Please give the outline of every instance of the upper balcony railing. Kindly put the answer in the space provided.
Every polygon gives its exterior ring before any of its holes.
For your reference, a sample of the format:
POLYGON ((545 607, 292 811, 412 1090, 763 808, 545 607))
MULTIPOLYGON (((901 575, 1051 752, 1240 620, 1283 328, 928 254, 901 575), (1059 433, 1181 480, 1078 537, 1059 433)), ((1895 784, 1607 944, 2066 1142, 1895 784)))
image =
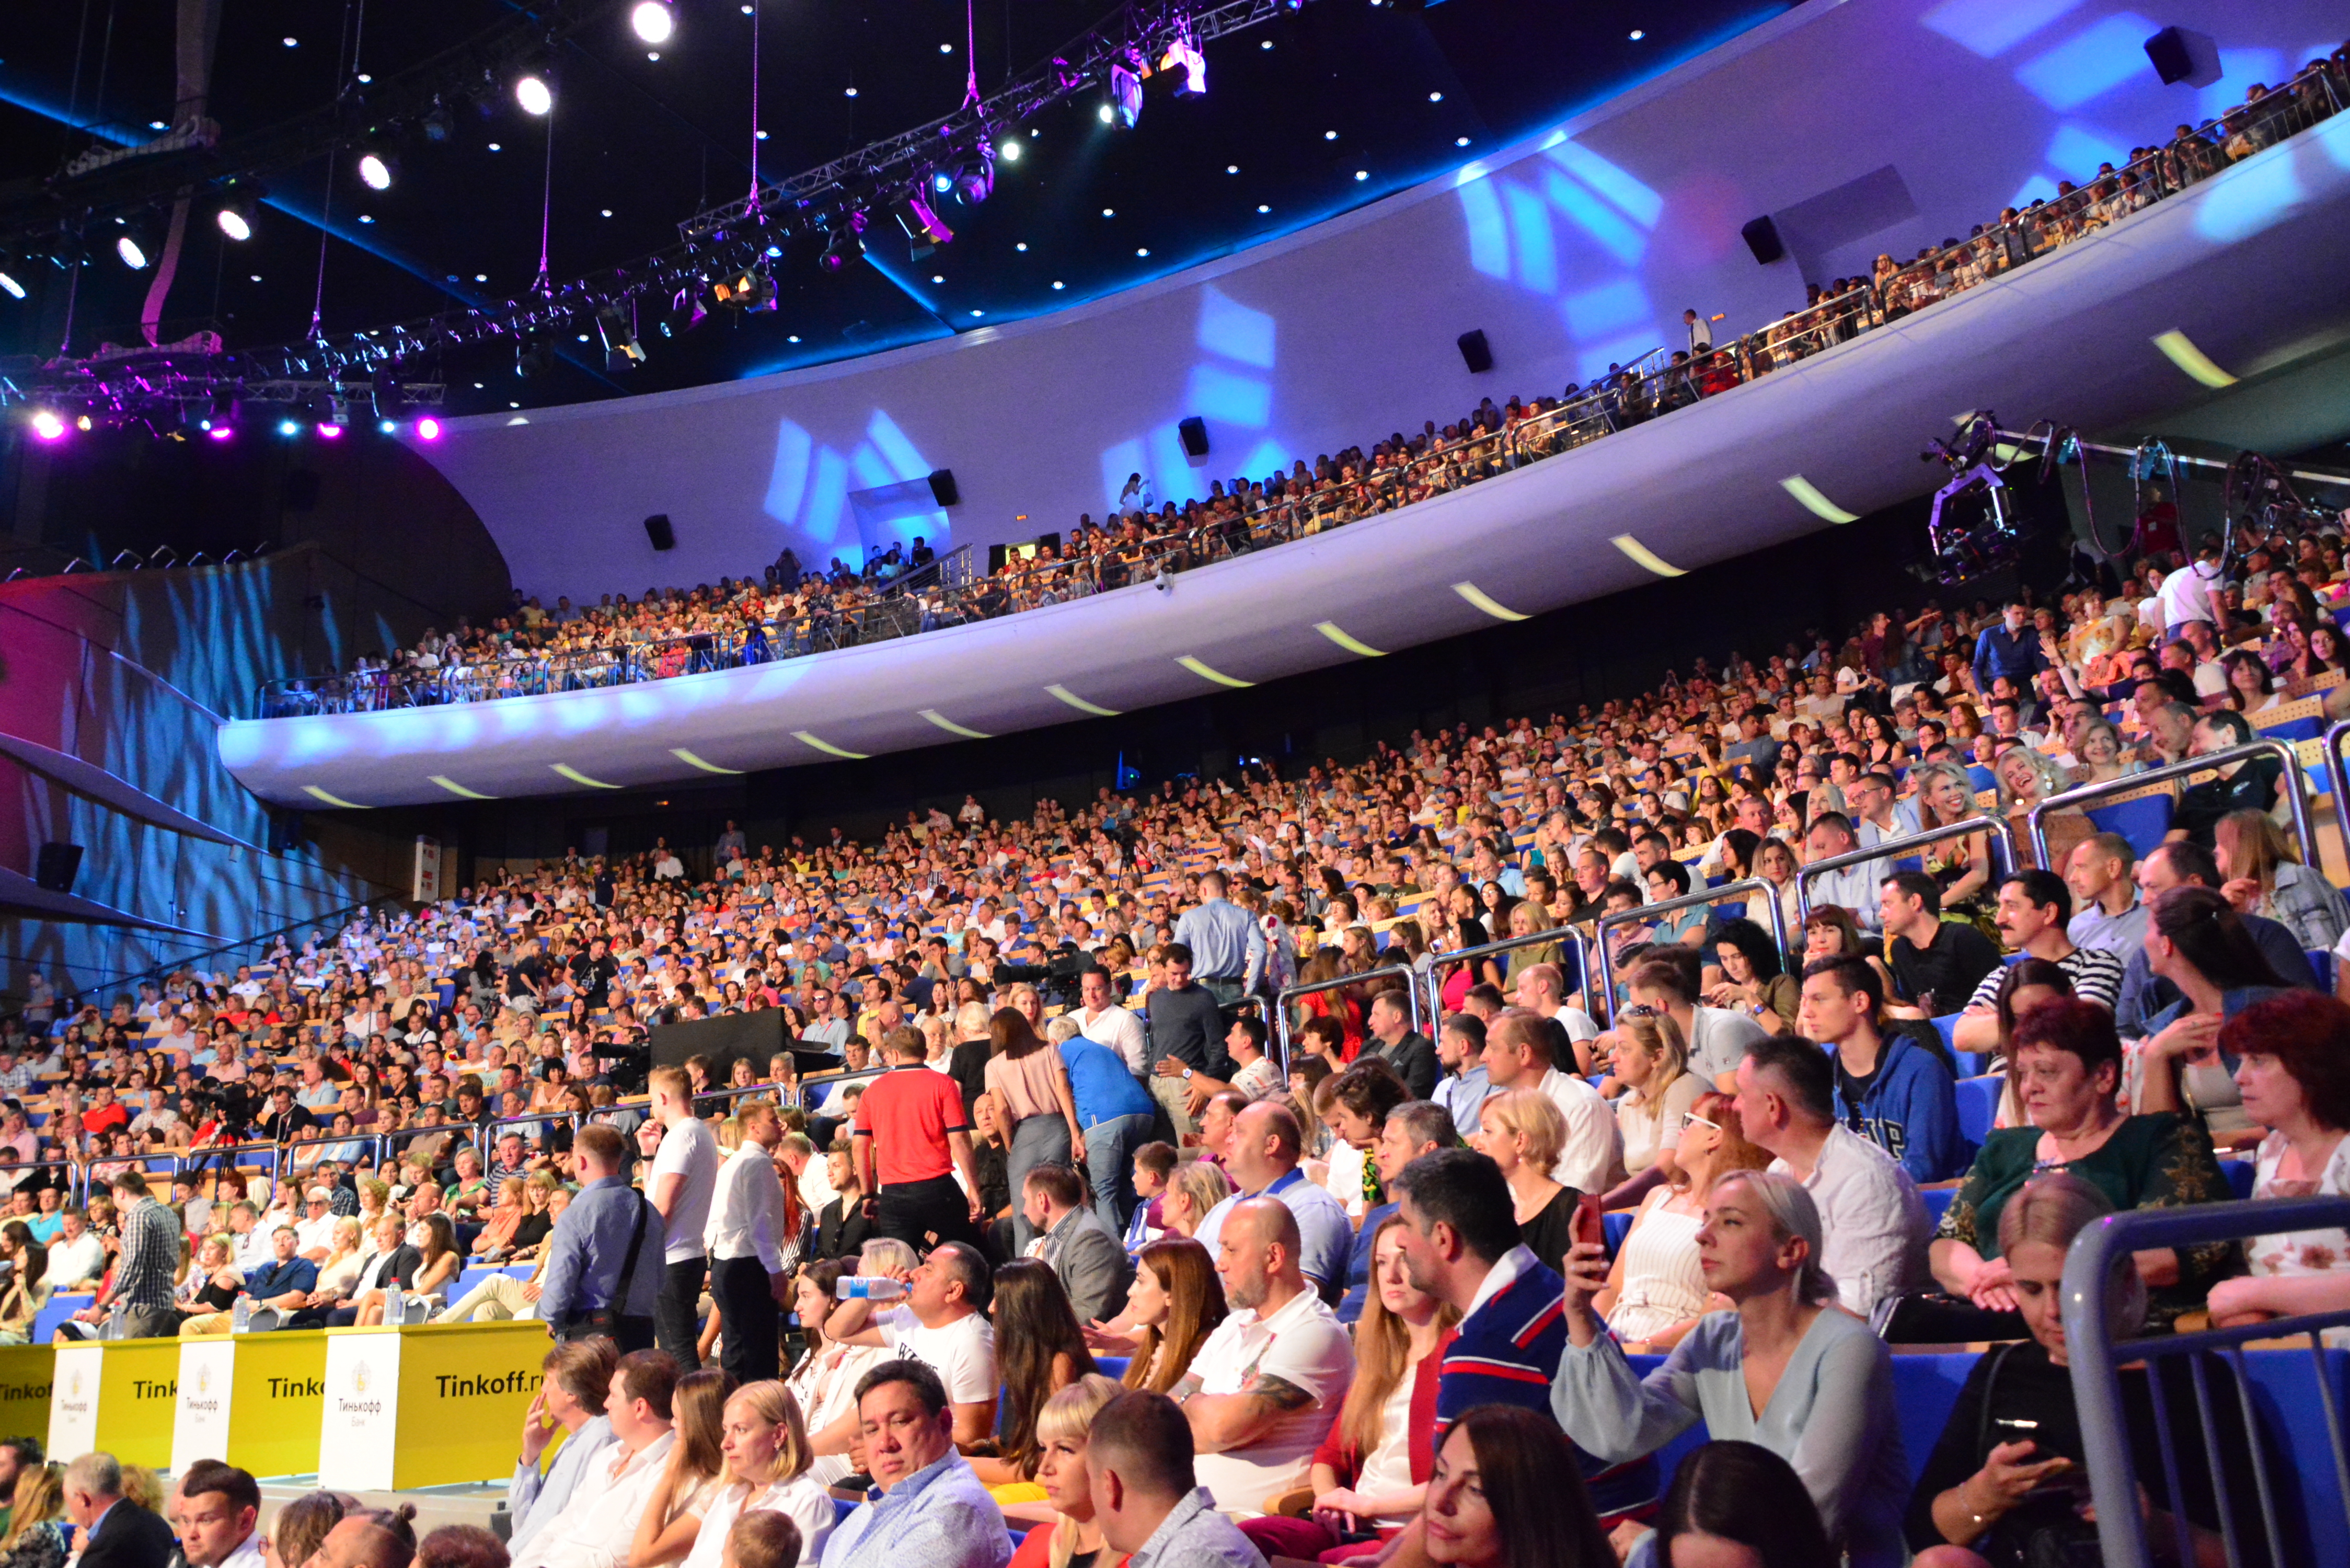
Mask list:
POLYGON ((2321 63, 2267 95, 2078 188, 1904 265, 1880 255, 1871 276, 1753 332, 1693 354, 1659 349, 1565 399, 1395 462, 1383 457, 1360 474, 1351 469, 1300 495, 1254 499, 1245 513, 1150 534, 1171 518, 1154 518, 1091 556, 1021 559, 991 575, 972 576, 967 547, 921 571, 869 587, 863 601, 762 619, 741 610, 712 614, 710 626, 656 639, 512 657, 455 667, 275 680, 259 688, 255 714, 266 719, 437 705, 595 689, 751 666, 986 620, 1140 583, 1317 534, 1492 478, 1753 381, 1986 282, 2106 228, 2332 116, 2350 96, 2350 82, 2321 63))

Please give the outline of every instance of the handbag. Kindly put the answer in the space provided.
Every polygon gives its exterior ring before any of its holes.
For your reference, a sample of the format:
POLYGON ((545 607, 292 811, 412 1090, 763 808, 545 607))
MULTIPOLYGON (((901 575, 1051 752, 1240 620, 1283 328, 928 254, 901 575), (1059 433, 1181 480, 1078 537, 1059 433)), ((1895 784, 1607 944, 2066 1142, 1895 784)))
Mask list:
MULTIPOLYGON (((2068 1488, 2043 1488, 2027 1494, 2014 1510, 2001 1517, 1971 1548, 1997 1568, 2098 1568, 2103 1562, 2096 1526, 2081 1518, 2075 1508, 2078 1493, 2068 1488)), ((1978 1467, 1987 1459, 1992 1445, 1991 1429, 1997 1378, 2006 1358, 2022 1342, 2011 1342, 1993 1350, 1991 1370, 1986 1377, 1978 1428, 1978 1467)))
POLYGON ((611 1304, 571 1314, 566 1326, 568 1333, 576 1334, 596 1334, 617 1338, 619 1325, 625 1314, 622 1310, 644 1236, 649 1201, 640 1194, 632 1194, 638 1199, 638 1212, 611 1304))

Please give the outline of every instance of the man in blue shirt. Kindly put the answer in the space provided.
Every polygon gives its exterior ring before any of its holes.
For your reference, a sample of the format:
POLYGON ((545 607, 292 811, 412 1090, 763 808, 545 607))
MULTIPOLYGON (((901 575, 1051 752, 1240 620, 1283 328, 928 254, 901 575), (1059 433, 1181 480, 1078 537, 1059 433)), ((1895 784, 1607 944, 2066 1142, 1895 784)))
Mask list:
POLYGON ((1253 916, 1226 899, 1227 883, 1222 871, 1209 870, 1200 879, 1201 904, 1184 912, 1175 924, 1175 940, 1191 950, 1195 976, 1227 1002, 1255 992, 1263 974, 1268 953, 1264 934, 1253 916))
MULTIPOLYGON (((254 1308, 270 1307, 288 1315, 307 1305, 310 1294, 317 1289, 317 1265, 297 1254, 298 1236, 291 1225, 281 1225, 271 1234, 272 1256, 269 1261, 245 1271, 244 1294, 252 1298, 254 1308)), ((181 1337, 196 1337, 230 1334, 233 1324, 233 1313, 213 1313, 184 1319, 178 1331, 181 1337)))
POLYGON ((1491 1090, 1487 1070, 1482 1062, 1485 1032, 1483 1021, 1474 1013, 1463 1012, 1448 1016, 1440 1033, 1437 1049, 1441 1074, 1430 1098, 1449 1111, 1462 1139, 1479 1131, 1482 1107, 1491 1090))
POLYGON ((900 1359, 881 1363, 860 1377, 856 1391, 858 1422, 873 1487, 825 1542, 820 1568, 1005 1568, 1013 1547, 1000 1510, 953 1444, 951 1410, 939 1376, 921 1362, 900 1359))
POLYGON ((659 1213, 621 1175, 627 1156, 623 1135, 608 1126, 589 1125, 576 1134, 574 1156, 582 1187, 548 1237, 549 1259, 542 1282, 540 1316, 559 1341, 601 1333, 613 1338, 622 1353, 654 1347, 654 1307, 665 1270, 663 1224, 659 1213), (608 1311, 618 1321, 600 1326, 596 1318, 608 1311))
POLYGON ((1937 1053, 1906 1033, 1879 1031, 1883 983, 1866 961, 1850 958, 1815 960, 1804 969, 1798 1024, 1806 1036, 1833 1050, 1835 1064, 1835 1114, 1846 1126, 1885 1149, 1918 1183, 1928 1183, 1963 1174, 1972 1158, 1958 1124, 1954 1073, 1937 1053))
POLYGON ((1087 1150, 1095 1211, 1113 1237, 1122 1234, 1136 1202, 1131 1176, 1131 1156, 1151 1137, 1156 1103, 1115 1052, 1076 1032, 1077 1020, 1066 1016, 1051 1021, 1050 1031, 1066 1067, 1087 1150))
POLYGON ((2019 601, 2012 601, 2003 607, 2002 625, 1986 628, 1979 638, 1971 664, 1978 689, 1988 693, 1996 676, 2006 676, 2020 690, 2028 689, 2032 679, 2049 665, 2038 632, 2029 625, 2029 607, 2019 601))
POLYGON ((1264 1196, 1278 1199, 1295 1215, 1300 1235, 1299 1267, 1325 1300, 1335 1303, 1341 1295, 1356 1230, 1337 1200, 1326 1188, 1306 1179, 1298 1168, 1303 1134, 1295 1116, 1284 1106, 1267 1100, 1247 1106, 1234 1118, 1224 1169, 1238 1189, 1211 1210, 1195 1237, 1213 1256, 1224 1220, 1240 1202, 1264 1196))

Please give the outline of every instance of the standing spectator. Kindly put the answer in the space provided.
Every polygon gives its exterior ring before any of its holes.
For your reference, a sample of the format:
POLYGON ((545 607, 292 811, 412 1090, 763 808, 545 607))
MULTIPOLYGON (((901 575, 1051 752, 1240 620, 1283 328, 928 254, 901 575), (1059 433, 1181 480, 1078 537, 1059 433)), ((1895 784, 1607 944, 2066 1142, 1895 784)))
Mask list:
POLYGON ((559 1341, 599 1334, 612 1338, 624 1353, 650 1349, 655 1341, 654 1314, 665 1269, 660 1261, 664 1243, 660 1218, 622 1174, 628 1158, 625 1139, 612 1127, 592 1125, 577 1133, 573 1156, 583 1185, 549 1235, 549 1262, 542 1282, 540 1316, 559 1341))
POLYGON ((1131 1170, 1133 1154, 1151 1137, 1155 1103, 1113 1050, 1081 1033, 1076 1019, 1066 1015, 1050 1021, 1047 1033, 1061 1057, 1076 1106, 1097 1217, 1113 1236, 1122 1234, 1136 1203, 1131 1170))
POLYGON ((1148 1082, 1152 1094, 1168 1113, 1179 1135, 1188 1136, 1198 1128, 1189 1106, 1189 1079, 1195 1071, 1229 1083, 1235 1072, 1222 1044, 1225 1030, 1217 996, 1192 979, 1193 951, 1182 943, 1170 943, 1164 950, 1162 985, 1149 993, 1147 1003, 1149 1038, 1162 1058, 1172 1057, 1183 1066, 1176 1077, 1154 1075, 1148 1082))
POLYGON ((1111 975, 1097 965, 1083 971, 1079 978, 1080 1005, 1067 1015, 1076 1019, 1084 1036, 1112 1050, 1138 1080, 1147 1075, 1149 1065, 1142 1020, 1136 1012, 1118 1003, 1113 996, 1111 975))
POLYGON ((101 1450, 82 1455, 66 1467, 63 1484, 65 1511, 78 1532, 80 1546, 78 1561, 87 1568, 165 1568, 173 1555, 175 1542, 171 1526, 156 1514, 125 1497, 123 1468, 114 1455, 101 1450))
POLYGON ((1814 1252, 1815 1266, 1832 1282, 1839 1303, 1866 1321, 1878 1301, 1925 1282, 1928 1227, 1924 1208, 1912 1178, 1886 1151, 1835 1120, 1834 1076, 1829 1056, 1818 1045, 1798 1037, 1773 1037, 1755 1047, 1739 1069, 1736 1105, 1744 1137, 1775 1156, 1771 1170, 1787 1175, 1804 1188, 1825 1225, 1828 1241, 1814 1252))
POLYGON ((129 1338, 171 1337, 177 1334, 180 1320, 173 1295, 180 1260, 180 1229, 170 1211, 150 1195, 144 1175, 135 1168, 118 1171, 110 1179, 120 1217, 121 1241, 113 1271, 92 1303, 76 1314, 77 1320, 94 1324, 102 1321, 117 1301, 124 1306, 123 1335, 129 1338))
POLYGON ((856 1109, 853 1150, 860 1187, 878 1233, 919 1248, 932 1235, 981 1248, 978 1225, 986 1213, 962 1093, 947 1076, 927 1070, 924 1043, 917 1031, 901 1026, 887 1033, 881 1050, 889 1071, 869 1083, 856 1109))
POLYGON ((1086 1459, 1096 1521, 1110 1551, 1127 1553, 1127 1568, 1264 1568, 1264 1558, 1222 1511, 1214 1495, 1197 1480, 1195 1426, 1169 1397, 1132 1389, 1110 1401, 1095 1417, 1087 1435, 1086 1459))
POLYGON ((841 1521, 824 1548, 820 1568, 1006 1568, 1013 1548, 1002 1514, 955 1447, 955 1417, 937 1373, 920 1361, 899 1359, 877 1366, 858 1381, 856 1415, 873 1485, 865 1501, 841 1521))
POLYGON ((690 1077, 681 1066, 656 1068, 650 1075, 650 1117, 664 1127, 645 1189, 664 1225, 664 1273, 656 1312, 656 1341, 688 1372, 699 1369, 697 1305, 708 1271, 704 1240, 719 1175, 719 1153, 714 1137, 692 1111, 690 1077))
POLYGON ((1198 979, 1226 1006, 1257 992, 1265 970, 1268 951, 1263 931, 1244 909, 1226 899, 1227 883, 1222 871, 1211 870, 1202 874, 1199 881, 1200 903, 1179 917, 1174 929, 1174 942, 1189 950, 1198 979))
MULTIPOLYGON (((1030 1169, 1048 1162, 1081 1163, 1087 1153, 1066 1065, 1059 1053, 1050 1047, 1022 1012, 1006 1006, 991 1016, 988 1031, 994 1048, 984 1070, 985 1085, 1008 1131, 1007 1181, 1015 1199, 1030 1169)), ((1024 1254, 1035 1234, 1024 1216, 1014 1215, 1014 1251, 1024 1254)))
POLYGON ((723 1366, 739 1387, 780 1376, 779 1313, 792 1304, 792 1278, 800 1256, 800 1210, 795 1191, 779 1179, 772 1152, 784 1135, 775 1105, 763 1101, 745 1104, 736 1116, 743 1140, 719 1173, 705 1238, 711 1260, 711 1290, 723 1326, 723 1366))

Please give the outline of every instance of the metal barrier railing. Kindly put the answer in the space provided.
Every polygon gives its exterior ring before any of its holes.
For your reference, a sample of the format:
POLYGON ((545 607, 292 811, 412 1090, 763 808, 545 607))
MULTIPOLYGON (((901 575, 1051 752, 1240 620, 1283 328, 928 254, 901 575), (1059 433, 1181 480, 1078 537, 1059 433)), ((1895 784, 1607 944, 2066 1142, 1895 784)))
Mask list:
POLYGON ((2350 718, 2334 722, 2325 732, 2323 742, 2324 762, 2332 795, 2336 824, 2342 835, 2345 853, 2350 853, 2350 765, 2346 765, 2342 753, 2342 742, 2350 735, 2350 718))
POLYGON ((1928 845, 1980 833, 1991 833, 2004 859, 2003 874, 2011 874, 2020 867, 2020 849, 2012 822, 2004 817, 1985 815, 1859 848, 1800 867, 1796 878, 1799 924, 1807 923, 1810 912, 1809 884, 1814 877, 1850 867, 1899 859, 1928 845))
MULTIPOLYGON (((2271 1235, 2350 1228, 2350 1198, 2330 1197, 2129 1210, 2105 1216, 2081 1231, 2070 1247, 2063 1274, 2062 1304, 2071 1381, 2096 1518, 2102 1561, 2110 1568, 2152 1568, 2129 1422, 2123 1410, 2119 1369, 2132 1361, 2147 1363, 2155 1428, 2177 1536, 2177 1563, 2198 1562, 2182 1505, 2180 1457, 2159 1371, 2163 1361, 2188 1356, 2199 1432, 2230 1565, 2289 1563, 2277 1507, 2280 1490, 2272 1478, 2241 1350, 2246 1342, 2305 1336, 2323 1404, 2334 1480, 2350 1526, 2350 1443, 2324 1356, 2321 1331, 2350 1324, 2350 1310, 2272 1320, 2235 1328, 2113 1339, 2110 1311, 2113 1280, 2137 1252, 2271 1235), (2202 1352, 2221 1352, 2229 1355, 2267 1551, 2247 1553, 2213 1417, 2202 1352)), ((2315 1460, 2295 1450, 2296 1469, 2315 1460)))
POLYGON ((2118 779, 2079 786, 2046 799, 2030 809, 2026 823, 2037 863, 2045 866, 2048 857, 2044 817, 2053 811, 2085 810, 2094 803, 2174 780, 2183 781, 2232 763, 2245 763, 2262 756, 2277 757, 2283 764, 2280 785, 2289 805, 2295 835, 2306 866, 2321 866, 2320 849, 2309 818, 2306 780, 2294 745, 2281 740, 2262 738, 2118 779))
POLYGON ((1587 991, 1590 981, 1590 939, 1580 923, 1571 923, 1556 928, 1503 940, 1456 951, 1430 953, 1431 961, 1425 976, 1429 989, 1429 1018, 1440 1030, 1445 1016, 1441 1003, 1443 970, 1528 947, 1555 944, 1572 944, 1576 959, 1577 990, 1587 991))
POLYGON ((1774 941, 1783 954, 1788 949, 1786 923, 1776 888, 1765 879, 1750 877, 1683 896, 1601 916, 1595 924, 1592 941, 1597 951, 1600 976, 1599 999, 1606 1009, 1601 1020, 1612 1028, 1616 1013, 1614 966, 1607 939, 1607 929, 1686 909, 1740 900, 1757 891, 1766 894, 1765 902, 1774 941))
POLYGON ((1358 985, 1389 976, 1402 976, 1413 1030, 1426 1034, 1416 971, 1405 964, 1385 966, 1328 981, 1286 987, 1276 997, 1276 1030, 1280 1051, 1278 1065, 1285 1082, 1290 1064, 1290 1003, 1302 997, 1358 985))
POLYGON ((807 1098, 813 1090, 822 1090, 827 1096, 834 1088, 849 1084, 868 1083, 880 1077, 892 1069, 879 1066, 858 1069, 849 1069, 812 1076, 802 1075, 795 1086, 796 1101, 803 1111, 812 1111, 807 1098))

